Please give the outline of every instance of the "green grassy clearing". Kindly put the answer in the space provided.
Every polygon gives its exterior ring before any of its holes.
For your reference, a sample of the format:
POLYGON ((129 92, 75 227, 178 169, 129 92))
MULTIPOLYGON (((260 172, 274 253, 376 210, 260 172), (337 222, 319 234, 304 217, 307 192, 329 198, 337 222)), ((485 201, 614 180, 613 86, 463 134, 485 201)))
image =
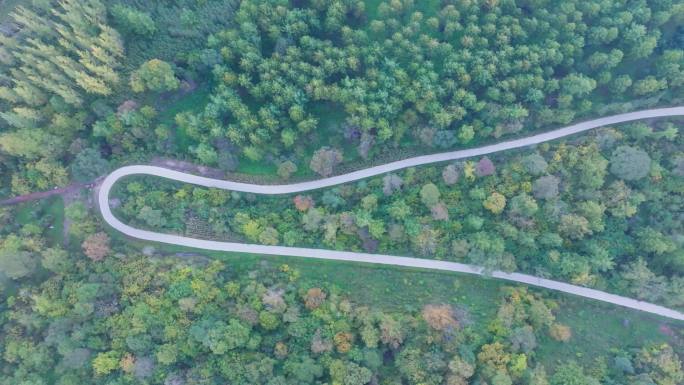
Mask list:
POLYGON ((63 230, 64 228, 64 200, 59 196, 54 196, 48 202, 48 206, 46 210, 47 215, 52 218, 51 225, 46 231, 46 234, 48 239, 52 245, 62 245, 64 240, 63 230))
POLYGON ((240 156, 239 160, 239 164, 235 172, 252 175, 271 176, 275 176, 277 172, 277 167, 273 164, 262 161, 254 161, 243 156, 240 156))
MULTIPOLYGON (((238 275, 249 273, 265 261, 275 267, 284 263, 300 272, 300 281, 306 285, 315 286, 327 283, 357 303, 375 306, 384 310, 405 311, 415 311, 430 303, 448 303, 467 310, 470 320, 478 327, 483 329, 488 326, 483 322, 494 318, 501 295, 501 288, 507 286, 524 286, 498 280, 455 273, 334 261, 276 256, 263 256, 237 253, 213 252, 183 247, 133 240, 111 230, 110 235, 114 240, 138 249, 151 244, 164 254, 185 253, 195 253, 226 262, 238 275)), ((667 336, 658 329, 665 324, 674 331, 675 335, 684 333, 683 323, 628 309, 542 289, 529 288, 555 300, 559 305, 557 320, 570 326, 574 337, 567 343, 557 342, 547 337, 540 339, 537 356, 548 368, 572 358, 579 361, 589 362, 613 349, 627 349, 649 343, 670 342, 680 353, 684 348, 675 337, 667 336)))
POLYGON ((557 313, 557 320, 562 323, 571 327, 573 336, 568 344, 558 343, 552 340, 540 341, 539 347, 536 351, 537 357, 541 357, 550 364, 567 362, 570 358, 589 366, 600 352, 605 352, 611 349, 621 349, 638 348, 653 343, 669 342, 680 355, 684 350, 684 346, 675 338, 670 337, 659 330, 661 326, 667 326, 673 329, 674 333, 679 335, 679 340, 684 334, 684 323, 669 320, 624 308, 587 299, 561 295, 553 293, 559 303, 562 310, 557 313))

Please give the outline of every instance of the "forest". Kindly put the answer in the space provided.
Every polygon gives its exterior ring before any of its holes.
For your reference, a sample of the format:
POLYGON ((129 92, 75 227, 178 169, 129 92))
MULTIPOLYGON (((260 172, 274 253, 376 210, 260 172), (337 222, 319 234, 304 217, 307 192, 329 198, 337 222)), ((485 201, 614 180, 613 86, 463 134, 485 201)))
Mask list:
POLYGON ((476 264, 492 270, 521 271, 597 288, 608 288, 640 299, 684 308, 683 200, 684 172, 683 142, 676 123, 662 121, 656 124, 635 123, 620 127, 599 129, 595 134, 508 153, 436 166, 423 166, 345 185, 293 196, 273 197, 210 189, 147 177, 131 177, 117 186, 117 215, 137 227, 209 239, 225 239, 264 244, 326 248, 396 255, 418 256, 476 264))
MULTIPOLYGON (((271 0, 0 0, 0 385, 222 385, 226 384, 307 385, 676 385, 684 383, 682 323, 558 293, 481 277, 328 261, 210 252, 135 241, 103 224, 93 196, 98 184, 110 171, 128 164, 154 164, 219 178, 269 184, 321 178, 411 156, 474 147, 538 133, 588 119, 649 108, 684 105, 684 3, 669 0, 271 0), (33 193, 46 193, 45 198, 31 201, 33 193)), ((206 239, 403 255, 476 264, 492 270, 525 272, 684 310, 684 119, 668 118, 617 125, 520 150, 402 170, 365 180, 296 195, 272 197, 196 187, 154 178, 129 177, 115 185, 111 207, 119 219, 139 228, 206 239)))
POLYGON ((680 102, 684 80, 684 5, 670 0, 604 1, 493 0, 427 1, 271 1, 185 0, 152 3, 135 0, 106 4, 96 0, 38 0, 20 4, 3 25, 0 41, 0 172, 3 177, 3 194, 8 196, 65 185, 74 179, 92 180, 116 165, 158 157, 182 159, 228 171, 275 176, 278 167, 303 176, 334 172, 330 166, 309 171, 310 161, 361 166, 380 156, 399 158, 409 153, 423 153, 465 147, 566 124, 578 119, 680 102))
MULTIPOLYGON (((86 218, 69 227, 69 244, 65 246, 48 225, 57 222, 48 205, 1 209, 0 268, 12 275, 1 283, 0 384, 104 384, 266 384, 270 385, 337 384, 352 385, 375 384, 512 384, 557 385, 640 384, 675 385, 684 381, 676 326, 660 320, 598 307, 576 319, 570 316, 576 306, 574 297, 551 297, 539 291, 506 285, 468 291, 467 279, 422 275, 417 287, 406 283, 407 272, 399 274, 409 298, 399 306, 389 306, 389 289, 370 300, 354 300, 352 287, 343 288, 344 277, 332 284, 313 278, 326 270, 295 261, 255 259, 254 263, 210 258, 191 253, 135 246, 108 235, 87 214, 84 206, 68 208, 67 215, 86 218), (625 339, 590 336, 591 344, 575 334, 575 327, 593 329, 599 321, 615 328, 625 339), (424 283, 422 279, 445 280, 445 287, 424 283), (416 304, 414 295, 420 293, 425 302, 416 304), (18 253, 22 258, 9 263, 8 258, 18 253), (15 216, 25 218, 23 226, 14 221, 15 216), (591 317, 592 321, 582 326, 582 317, 591 317), (568 358, 564 345, 573 353, 568 358)), ((334 265, 330 274, 369 274, 360 268, 334 265)), ((378 271, 377 281, 390 279, 392 273, 378 271)), ((356 288, 358 298, 370 288, 356 288)))

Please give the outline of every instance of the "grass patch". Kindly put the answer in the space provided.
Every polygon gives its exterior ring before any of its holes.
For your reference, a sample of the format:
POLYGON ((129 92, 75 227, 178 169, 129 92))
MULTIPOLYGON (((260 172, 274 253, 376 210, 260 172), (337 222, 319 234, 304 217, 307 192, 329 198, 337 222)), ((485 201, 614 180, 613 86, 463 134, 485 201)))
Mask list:
POLYGON ((46 236, 50 243, 55 246, 63 244, 64 240, 63 226, 64 224, 64 202, 61 196, 53 196, 47 202, 46 213, 51 219, 52 224, 46 229, 46 236))
POLYGON ((239 162, 236 172, 253 175, 258 175, 273 176, 277 175, 277 168, 274 164, 262 161, 254 161, 243 156, 241 156, 239 162))
POLYGON ((669 327, 681 336, 684 331, 684 323, 659 317, 617 306, 578 297, 553 294, 562 309, 557 314, 558 322, 568 325, 572 328, 572 338, 568 344, 558 343, 552 340, 542 341, 536 351, 537 356, 547 360, 550 364, 563 363, 572 358, 589 366, 600 353, 615 349, 623 349, 640 348, 647 344, 669 342, 680 355, 684 352, 684 348, 679 339, 671 337, 660 331, 661 326, 669 327))

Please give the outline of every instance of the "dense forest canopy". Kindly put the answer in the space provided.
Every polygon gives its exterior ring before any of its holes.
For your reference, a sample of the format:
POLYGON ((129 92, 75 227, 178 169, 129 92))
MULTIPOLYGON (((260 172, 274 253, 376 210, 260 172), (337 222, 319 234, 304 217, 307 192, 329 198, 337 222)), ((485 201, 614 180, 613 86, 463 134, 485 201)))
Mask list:
POLYGON ((296 170, 305 174, 311 161, 333 166, 311 167, 316 174, 333 172, 335 165, 345 161, 370 159, 382 153, 401 155, 406 148, 424 152, 468 146, 518 133, 565 124, 578 118, 675 102, 680 98, 684 77, 682 46, 684 6, 673 1, 427 1, 396 0, 388 2, 336 1, 243 1, 238 4, 225 0, 177 1, 172 4, 133 1, 106 5, 97 0, 56 2, 38 1, 18 7, 0 40, 0 144, 7 195, 65 185, 78 157, 98 161, 91 147, 112 164, 159 155, 187 158, 232 172, 243 163, 296 170), (329 145, 340 153, 326 151, 329 145))
MULTIPOLYGON (((13 206, 0 206, 0 385, 227 385, 466 385, 676 385, 684 383, 682 324, 556 293, 505 284, 494 279, 350 264, 204 252, 136 242, 109 229, 100 219, 91 188, 112 169, 130 163, 152 163, 210 176, 270 183, 316 178, 418 154, 470 147, 558 127, 584 119, 640 109, 684 104, 684 4, 675 0, 168 0, 0 0, 0 198, 14 197, 13 206)), ((521 271, 682 309, 684 305, 684 152, 681 118, 605 127, 583 135, 488 157, 417 167, 305 194, 272 198, 178 184, 147 177, 121 180, 110 203, 117 216, 132 226, 195 237, 265 244, 385 253, 472 263, 493 270, 521 271)))

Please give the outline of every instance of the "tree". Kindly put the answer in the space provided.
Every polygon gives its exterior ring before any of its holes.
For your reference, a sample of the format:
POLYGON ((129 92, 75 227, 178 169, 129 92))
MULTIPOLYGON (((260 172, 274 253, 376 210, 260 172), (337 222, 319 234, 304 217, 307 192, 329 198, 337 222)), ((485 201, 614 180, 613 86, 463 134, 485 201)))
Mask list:
POLYGON ((675 251, 677 247, 674 241, 652 227, 646 227, 637 233, 638 244, 642 250, 648 253, 653 253, 659 255, 675 251))
POLYGON ((291 161, 288 160, 283 162, 279 164, 278 168, 277 173, 281 178, 285 180, 289 179, 292 174, 296 172, 298 168, 297 168, 296 164, 291 161))
POLYGON ((442 173, 442 177, 445 184, 449 186, 456 184, 458 180, 459 176, 459 171, 456 167, 455 165, 448 165, 443 169, 442 173))
POLYGON ((476 164, 475 169, 475 174, 480 177, 485 176, 491 175, 495 173, 495 167, 491 160, 487 157, 484 157, 476 164))
POLYGON ((638 96, 642 96, 654 93, 662 90, 667 88, 667 82, 664 80, 660 80, 652 76, 648 76, 643 79, 637 80, 633 85, 632 89, 634 94, 638 96))
POLYGON ((302 216, 301 220, 305 230, 312 232, 316 232, 320 230, 321 223, 324 219, 324 217, 322 209, 311 208, 302 216))
MULTIPOLYGON (((455 356, 448 364, 448 368, 449 370, 455 378, 453 379, 455 384, 466 384, 468 378, 472 377, 475 371, 475 369, 472 364, 464 360, 459 356, 455 356)), ((448 379, 446 383, 451 384, 452 382, 448 379)))
POLYGON ((115 4, 110 10, 111 13, 116 24, 120 26, 121 30, 133 34, 144 36, 150 36, 156 31, 156 27, 152 18, 149 14, 121 4, 115 4))
POLYGON ((100 152, 91 148, 86 148, 79 153, 71 164, 71 172, 74 179, 81 182, 89 182, 100 176, 105 174, 108 170, 109 166, 107 161, 101 157, 100 152))
POLYGON ((555 373, 550 379, 550 385, 600 385, 600 382, 594 378, 584 373, 584 370, 573 360, 558 367, 555 373))
POLYGON ((266 330, 276 330, 279 325, 279 321, 278 317, 274 313, 267 311, 262 311, 259 315, 259 322, 260 326, 266 330))
POLYGON ((498 371, 490 380, 492 385, 512 385, 513 383, 512 379, 511 379, 510 375, 503 371, 498 371))
POLYGON ((551 199, 557 196, 559 192, 558 185, 559 187, 560 179, 557 177, 552 175, 548 175, 538 178, 533 184, 532 190, 535 198, 540 199, 551 199))
POLYGON ((279 235, 278 231, 274 228, 269 226, 264 228, 261 232, 258 237, 260 243, 267 245, 277 245, 279 241, 279 235))
POLYGON ((153 373, 155 365, 153 359, 150 357, 140 357, 135 360, 133 372, 135 378, 139 380, 145 379, 151 376, 153 373))
POLYGON ((658 276, 649 269, 646 263, 641 257, 635 261, 626 266, 621 276, 627 283, 628 290, 638 298, 643 300, 654 301, 658 301, 664 296, 667 289, 664 277, 658 276))
POLYGON ((483 206, 494 214, 500 214, 504 209, 506 205, 506 198, 501 194, 497 192, 493 192, 483 203, 483 206))
POLYGON ((313 353, 318 354, 326 352, 332 351, 333 345, 331 340, 323 335, 321 329, 317 329, 312 338, 310 349, 313 353))
POLYGON ((606 204, 607 210, 611 215, 620 218, 626 218, 631 217, 636 214, 638 207, 645 199, 644 195, 639 193, 635 193, 621 180, 617 180, 610 184, 607 189, 604 189, 603 200, 606 204))
POLYGON ((34 270, 37 264, 34 257, 30 252, 23 249, 22 244, 23 243, 22 239, 13 234, 9 234, 0 244, 0 271, 12 279, 19 279, 30 275, 34 270))
POLYGON ((314 379, 321 377, 323 374, 323 367, 315 362, 312 358, 306 356, 296 361, 292 360, 287 361, 284 368, 286 372, 291 374, 298 384, 313 384, 314 379))
POLYGON ((134 92, 143 92, 147 90, 157 92, 171 91, 177 89, 180 83, 175 76, 174 71, 170 64, 158 59, 152 59, 142 64, 136 71, 131 74, 130 81, 130 85, 134 92))
POLYGON ((440 305, 425 305, 421 313, 423 318, 429 326, 438 331, 452 330, 458 327, 458 323, 453 316, 453 310, 450 305, 444 304, 440 305))
POLYGON ((438 220, 443 220, 445 221, 449 219, 448 209, 446 205, 442 202, 438 202, 438 203, 430 208, 433 219, 438 220))
POLYGON ((567 76, 561 80, 561 86, 564 93, 573 96, 583 96, 588 94, 596 88, 596 81, 584 75, 574 73, 567 76))
POLYGON ((553 323, 549 329, 549 333, 553 339, 557 341, 564 342, 568 342, 572 335, 570 328, 568 326, 558 323, 553 323))
POLYGON ((393 349, 397 349, 403 342, 405 337, 404 332, 402 328, 402 324, 396 319, 390 315, 382 315, 379 322, 379 326, 381 334, 380 337, 381 341, 393 349))
POLYGON ((526 171, 532 175, 537 176, 543 174, 547 170, 548 164, 544 158, 540 155, 535 153, 527 156, 522 159, 522 164, 526 171))
POLYGON ((421 189, 420 194, 421 200, 429 209, 435 205, 439 202, 440 194, 439 189, 433 183, 429 183, 424 185, 421 189))
POLYGON ((319 288, 312 288, 307 291, 304 299, 305 305, 307 309, 312 310, 317 308, 322 305, 327 296, 326 293, 319 288))
POLYGON ((513 217, 520 217, 525 218, 533 216, 538 210, 538 205, 536 201, 532 197, 525 193, 521 193, 512 198, 509 207, 509 214, 513 217))
POLYGON ((368 369, 352 362, 346 362, 339 360, 335 360, 330 366, 330 373, 334 383, 349 385, 364 385, 370 383, 373 376, 373 373, 368 369))
POLYGON ((163 344, 159 346, 156 353, 156 357, 158 362, 163 365, 173 365, 178 359, 178 350, 175 345, 171 343, 166 343, 168 344, 163 344))
POLYGON ((298 195, 293 198, 293 201, 297 210, 301 212, 305 212, 309 210, 309 208, 313 207, 314 203, 313 199, 310 196, 298 195))
POLYGON ((154 209, 148 206, 143 206, 137 216, 137 219, 141 220, 149 226, 154 228, 165 227, 166 221, 163 217, 162 210, 154 209))
POLYGON ((504 345, 499 342, 495 342, 493 343, 483 345, 480 351, 477 355, 477 360, 483 367, 484 372, 491 376, 492 375, 500 371, 506 371, 506 368, 511 359, 511 355, 505 351, 504 345))
POLYGON ((395 191, 399 191, 402 187, 403 181, 398 175, 394 174, 388 174, 383 177, 383 193, 387 196, 392 195, 395 191))
POLYGON ((539 364, 531 371, 530 376, 530 380, 529 385, 550 385, 547 377, 546 371, 543 365, 539 364))
POLYGON ((656 63, 657 72, 659 76, 667 78, 670 86, 679 86, 684 85, 684 62, 684 50, 680 49, 675 50, 668 50, 664 51, 662 56, 656 63))
POLYGON ((66 251, 60 248, 49 248, 42 252, 42 259, 41 263, 43 267, 53 272, 62 274, 68 272, 72 265, 71 261, 69 260, 68 255, 66 251))
POLYGON ((641 349, 636 358, 636 366, 641 370, 647 373, 650 378, 658 385, 672 385, 681 384, 684 379, 684 372, 682 368, 682 363, 672 348, 672 347, 666 344, 648 346, 641 349))
POLYGON ((333 340, 337 351, 343 354, 347 353, 352 349, 353 335, 349 332, 339 332, 334 335, 333 340))
POLYGON ((110 240, 106 233, 102 232, 98 232, 87 237, 82 244, 82 248, 84 252, 91 260, 96 261, 100 261, 111 252, 109 244, 110 240))
POLYGON ((335 166, 342 162, 343 158, 342 154, 339 150, 327 147, 323 147, 315 152, 310 162, 310 168, 315 172, 324 177, 332 175, 335 166))
POLYGON ((586 235, 592 234, 592 230, 590 228, 589 223, 587 219, 579 215, 573 214, 568 214, 561 217, 560 223, 558 227, 559 232, 569 238, 577 240, 582 238, 586 235))
POLYGON ((632 85, 632 80, 630 76, 625 74, 626 75, 621 75, 614 78, 611 83, 610 88, 614 93, 619 94, 624 94, 632 85))
POLYGON ((511 271, 515 269, 515 261, 510 253, 505 252, 505 244, 504 239, 497 235, 491 234, 484 231, 480 231, 473 234, 469 240, 469 246, 468 257, 471 262, 477 265, 482 266, 489 271, 494 270, 502 270, 511 271))
POLYGON ((534 329, 529 325, 524 326, 513 329, 511 333, 508 337, 512 347, 513 351, 518 352, 529 353, 533 351, 537 346, 537 342, 536 337, 534 333, 534 329))
POLYGON ((651 165, 651 159, 645 151, 628 146, 619 146, 613 153, 610 162, 610 172, 619 178, 630 181, 637 180, 647 176, 650 171, 651 165))
POLYGON ((458 137, 459 141, 463 144, 467 144, 468 143, 474 138, 475 132, 472 126, 468 125, 463 125, 459 131, 458 137))
POLYGON ((434 254, 436 251, 438 246, 440 233, 438 230, 434 229, 427 225, 424 225, 420 230, 416 236, 411 238, 411 242, 416 252, 418 252, 420 255, 427 256, 434 254))
POLYGON ((109 351, 100 353, 95 357, 92 363, 93 370, 97 376, 102 376, 108 374, 119 366, 119 360, 120 354, 115 351, 109 351))
POLYGON ((239 164, 239 160, 237 156, 233 153, 231 149, 223 149, 219 147, 218 157, 217 155, 216 161, 218 168, 224 171, 231 172, 235 171, 239 164))

